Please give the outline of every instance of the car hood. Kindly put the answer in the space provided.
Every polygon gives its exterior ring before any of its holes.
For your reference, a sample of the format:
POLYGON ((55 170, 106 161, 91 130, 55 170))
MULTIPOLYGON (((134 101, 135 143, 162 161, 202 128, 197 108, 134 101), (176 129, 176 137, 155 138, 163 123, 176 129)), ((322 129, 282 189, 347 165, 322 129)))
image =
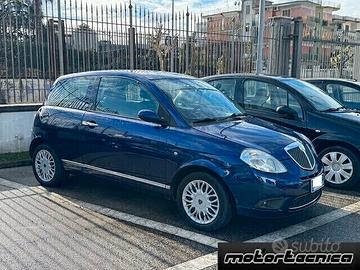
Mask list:
POLYGON ((241 145, 245 148, 255 148, 264 151, 273 155, 279 160, 288 159, 289 157, 284 148, 288 145, 296 141, 301 141, 294 132, 262 120, 251 117, 247 117, 242 120, 231 121, 193 127, 199 131, 231 141, 241 145))
POLYGON ((354 124, 360 124, 360 113, 355 111, 347 111, 343 112, 327 112, 326 114, 340 121, 349 121, 349 123, 354 124))

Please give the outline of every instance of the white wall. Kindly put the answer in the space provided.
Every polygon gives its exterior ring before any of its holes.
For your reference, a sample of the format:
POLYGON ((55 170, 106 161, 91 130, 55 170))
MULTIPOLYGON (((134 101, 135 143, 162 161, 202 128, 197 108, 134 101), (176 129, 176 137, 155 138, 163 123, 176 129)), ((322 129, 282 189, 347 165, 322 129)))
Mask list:
POLYGON ((31 130, 33 123, 34 116, 37 111, 25 111, 21 112, 0 112, 0 153, 16 152, 27 151, 29 147, 30 143, 31 135, 31 130))

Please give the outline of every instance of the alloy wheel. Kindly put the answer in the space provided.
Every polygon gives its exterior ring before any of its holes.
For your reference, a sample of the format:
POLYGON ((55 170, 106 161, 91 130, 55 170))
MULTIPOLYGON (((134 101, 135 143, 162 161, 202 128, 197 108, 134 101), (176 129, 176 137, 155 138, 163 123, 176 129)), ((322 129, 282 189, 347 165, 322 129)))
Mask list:
POLYGON ((55 174, 55 162, 54 158, 48 150, 43 149, 39 151, 38 151, 35 157, 35 169, 38 176, 42 181, 47 182, 51 181, 54 178, 55 174))
POLYGON ((208 224, 214 221, 218 215, 219 211, 219 198, 215 190, 211 185, 206 182, 202 180, 193 180, 186 185, 183 191, 182 196, 182 203, 185 211, 188 216, 195 222, 199 224, 208 224))
POLYGON ((339 152, 329 152, 324 155, 321 159, 324 165, 324 170, 325 176, 325 180, 333 184, 342 184, 348 181, 352 176, 354 171, 353 164, 351 160, 348 156, 343 153, 339 152))

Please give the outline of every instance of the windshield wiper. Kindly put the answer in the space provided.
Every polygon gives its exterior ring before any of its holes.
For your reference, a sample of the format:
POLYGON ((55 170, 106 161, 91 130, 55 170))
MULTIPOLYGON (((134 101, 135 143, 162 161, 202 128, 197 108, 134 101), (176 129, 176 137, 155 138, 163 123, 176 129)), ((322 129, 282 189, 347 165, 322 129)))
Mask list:
POLYGON ((234 113, 230 115, 225 117, 221 118, 221 120, 225 120, 230 119, 243 117, 246 115, 243 113, 234 113))
POLYGON ((234 113, 230 115, 225 117, 211 118, 209 117, 193 121, 192 123, 207 123, 211 122, 224 121, 224 120, 236 118, 245 116, 245 114, 243 113, 234 113))
POLYGON ((342 106, 343 107, 331 108, 324 110, 321 111, 323 112, 333 112, 338 111, 343 109, 347 109, 346 108, 342 106))
POLYGON ((215 122, 219 120, 219 118, 205 118, 201 119, 192 121, 192 123, 204 123, 215 122))

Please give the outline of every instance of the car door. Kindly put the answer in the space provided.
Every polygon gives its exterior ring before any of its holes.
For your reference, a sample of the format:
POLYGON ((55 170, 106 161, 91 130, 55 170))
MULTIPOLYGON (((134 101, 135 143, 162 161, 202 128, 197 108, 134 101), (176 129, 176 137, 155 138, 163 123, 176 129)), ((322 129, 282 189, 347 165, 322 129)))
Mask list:
POLYGON ((98 82, 98 77, 94 76, 81 76, 61 80, 56 83, 50 93, 44 105, 46 105, 40 109, 39 117, 44 126, 43 130, 46 135, 46 139, 49 144, 56 152, 61 159, 71 160, 75 161, 79 159, 79 145, 82 143, 78 135, 79 128, 85 111, 91 108, 96 92, 96 86, 98 82))
POLYGON ((249 114, 284 126, 305 134, 307 133, 305 115, 301 104, 296 96, 287 89, 280 87, 276 83, 255 79, 245 79, 241 84, 239 91, 241 91, 238 102, 249 114), (285 108, 292 112, 292 117, 286 114, 280 113, 279 108, 285 108))
POLYGON ((159 112, 161 114, 166 114, 154 96, 143 85, 136 81, 129 79, 116 76, 112 77, 105 76, 101 78, 98 90, 94 111, 86 112, 82 120, 81 135, 84 142, 81 150, 82 154, 81 163, 89 165, 98 170, 106 169, 108 173, 116 175, 123 174, 135 181, 147 179, 155 182, 150 182, 151 184, 162 183, 166 183, 166 174, 169 151, 167 144, 167 135, 168 129, 155 124, 142 121, 137 116, 139 111, 143 109, 147 109, 159 112))
POLYGON ((355 109, 360 109, 360 84, 359 86, 357 85, 344 82, 330 82, 326 84, 326 91, 332 96, 336 99, 344 106, 348 108, 355 109))

